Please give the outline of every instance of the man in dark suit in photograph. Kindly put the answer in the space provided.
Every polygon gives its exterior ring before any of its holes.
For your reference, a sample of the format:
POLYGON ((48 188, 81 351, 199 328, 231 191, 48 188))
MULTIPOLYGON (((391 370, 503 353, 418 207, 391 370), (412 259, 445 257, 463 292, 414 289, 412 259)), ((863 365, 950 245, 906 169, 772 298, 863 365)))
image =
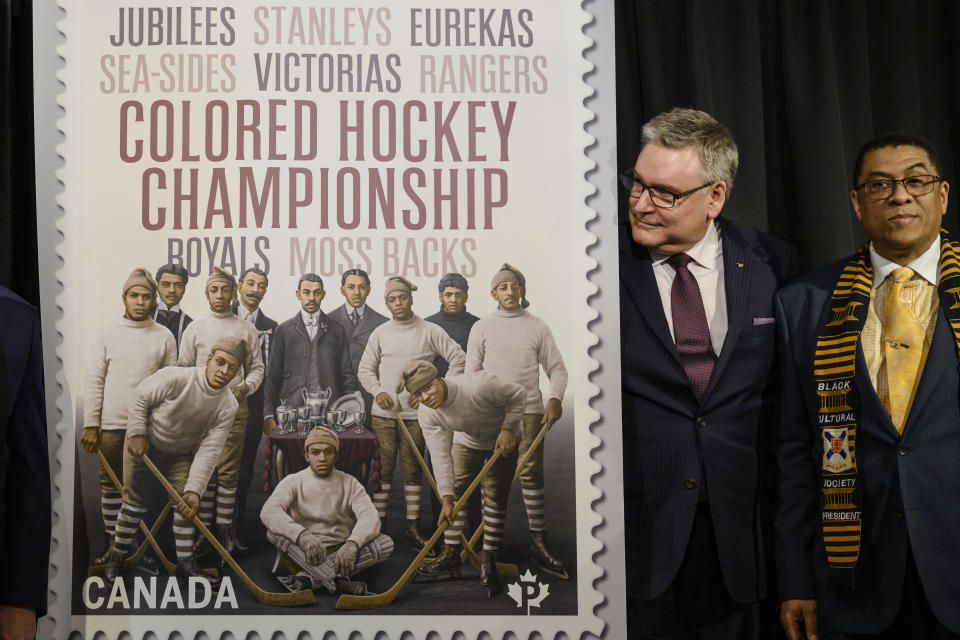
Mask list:
MULTIPOLYGON (((342 326, 350 343, 350 358, 353 372, 356 374, 369 337, 374 329, 389 319, 366 305, 366 300, 372 289, 368 273, 361 269, 351 269, 344 272, 341 278, 340 291, 345 300, 344 304, 336 308, 329 314, 329 318, 342 326)), ((372 397, 361 387, 361 392, 365 401, 366 416, 371 416, 372 397)))
POLYGON ((43 365, 38 311, 7 288, 0 286, 0 419, 0 637, 15 640, 29 640, 35 636, 37 618, 46 614, 51 524, 51 498, 46 428, 43 365))
MULTIPOLYGON (((254 325, 258 333, 261 352, 265 367, 269 367, 269 353, 273 334, 279 323, 267 316, 260 308, 269 284, 267 274, 258 267, 249 267, 241 276, 238 288, 239 303, 231 306, 234 314, 254 325)), ((246 502, 249 488, 254 476, 254 465, 262 434, 264 394, 265 385, 261 385, 255 392, 247 396, 248 416, 238 478, 237 522, 241 524, 240 531, 244 531, 243 523, 246 515, 246 502)), ((242 551, 246 550, 246 546, 241 542, 238 549, 242 551)))
POLYGON ((850 199, 870 241, 851 256, 810 274, 776 294, 781 404, 775 444, 779 469, 776 550, 783 626, 791 640, 817 637, 825 640, 921 638, 935 640, 960 638, 960 465, 960 376, 957 369, 960 350, 960 243, 940 230, 950 191, 936 153, 926 140, 913 134, 899 133, 877 136, 862 147, 855 163, 850 199))
POLYGON ((342 395, 352 393, 359 388, 355 372, 351 365, 349 341, 342 327, 319 309, 325 294, 321 278, 315 274, 309 273, 301 276, 296 294, 302 308, 296 315, 279 325, 275 332, 266 379, 263 414, 263 432, 269 435, 276 426, 276 407, 284 403, 293 406, 301 406, 304 402, 302 391, 313 391, 329 388, 331 404, 342 395))
POLYGON ((620 299, 628 623, 631 638, 765 638, 760 603, 766 596, 764 525, 767 497, 762 431, 771 427, 773 393, 771 378, 774 348, 773 294, 797 269, 796 253, 789 245, 769 235, 719 217, 731 191, 738 164, 737 146, 728 130, 706 113, 689 109, 676 109, 656 116, 643 127, 642 149, 633 168, 622 175, 622 183, 629 192, 629 223, 620 232, 620 299))
POLYGON ((178 349, 184 332, 192 321, 191 317, 180 309, 180 303, 185 293, 185 288, 190 275, 182 265, 170 263, 160 267, 156 273, 156 280, 158 288, 158 300, 150 312, 150 316, 159 324, 168 328, 174 335, 178 349))

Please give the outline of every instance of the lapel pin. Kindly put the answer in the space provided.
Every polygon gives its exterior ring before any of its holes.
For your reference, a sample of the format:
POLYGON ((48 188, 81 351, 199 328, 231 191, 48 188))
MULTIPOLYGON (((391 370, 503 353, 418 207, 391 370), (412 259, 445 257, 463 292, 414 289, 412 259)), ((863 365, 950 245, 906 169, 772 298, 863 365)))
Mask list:
POLYGON ((737 262, 738 269, 739 268, 741 268, 745 265, 741 262, 737 262))

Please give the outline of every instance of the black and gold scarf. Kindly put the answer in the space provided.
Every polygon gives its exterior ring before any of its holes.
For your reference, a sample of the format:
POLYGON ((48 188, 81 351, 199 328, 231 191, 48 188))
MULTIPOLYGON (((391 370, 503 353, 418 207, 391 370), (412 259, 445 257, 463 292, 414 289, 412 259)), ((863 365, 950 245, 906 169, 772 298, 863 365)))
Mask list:
MULTIPOLYGON (((859 337, 867 317, 873 281, 873 273, 868 243, 859 249, 843 269, 832 294, 831 311, 817 341, 814 362, 814 387, 819 403, 817 426, 823 451, 821 466, 821 529, 832 581, 838 589, 851 590, 855 587, 854 572, 860 553, 862 514, 859 504, 857 486, 856 440, 860 408, 855 367, 859 337)), ((960 244, 950 240, 945 230, 941 229, 940 275, 938 289, 940 305, 951 326, 960 358, 960 244)))

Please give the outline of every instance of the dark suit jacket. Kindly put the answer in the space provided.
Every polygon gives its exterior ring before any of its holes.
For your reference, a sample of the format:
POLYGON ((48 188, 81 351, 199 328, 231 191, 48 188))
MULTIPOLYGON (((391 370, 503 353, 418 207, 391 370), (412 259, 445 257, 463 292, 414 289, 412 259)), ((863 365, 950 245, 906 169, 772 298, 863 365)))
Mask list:
POLYGON ((0 604, 15 605, 34 609, 43 616, 47 605, 47 584, 51 523, 51 499, 47 442, 42 354, 39 317, 36 309, 4 287, 0 287, 0 348, 4 369, 0 374, 5 402, 0 417, 0 426, 6 424, 3 452, 0 456, 0 579, 0 604))
POLYGON ((815 420, 819 406, 813 386, 812 361, 817 337, 826 321, 830 297, 845 260, 807 275, 776 296, 782 404, 776 442, 780 501, 776 516, 776 557, 781 599, 817 598, 821 627, 841 632, 876 633, 890 625, 900 606, 908 548, 912 551, 928 602, 940 622, 953 632, 960 632, 960 503, 960 384, 956 346, 941 308, 929 353, 902 436, 898 435, 873 387, 860 349, 856 364, 857 384, 861 406, 856 441, 859 499, 862 516, 861 549, 853 592, 840 594, 828 587, 825 553, 819 526, 819 471, 824 450, 815 420))
POLYGON ((377 312, 367 305, 365 312, 358 326, 354 327, 342 304, 328 314, 329 318, 339 324, 343 329, 349 341, 350 349, 350 358, 354 375, 357 372, 360 360, 366 347, 370 335, 375 328, 387 321, 387 317, 377 312))
POLYGON ((667 323, 648 250, 632 241, 629 225, 620 227, 620 287, 625 506, 628 597, 654 599, 668 588, 682 563, 697 505, 701 460, 706 475, 712 519, 724 580, 731 597, 740 602, 755 601, 765 595, 765 543, 758 440, 769 427, 774 392, 770 383, 774 350, 773 293, 797 268, 796 252, 789 245, 769 235, 720 218, 727 311, 729 327, 701 406, 685 373, 667 323))
POLYGON ((308 367, 314 367, 322 387, 331 387, 330 404, 344 394, 352 393, 359 388, 355 372, 351 366, 349 344, 342 327, 321 312, 319 317, 321 325, 314 338, 316 345, 316 359, 311 362, 309 358, 311 341, 299 310, 294 317, 284 322, 275 330, 273 344, 266 376, 263 417, 274 414, 282 399, 296 406, 303 404, 299 390, 307 385, 308 367))
MULTIPOLYGON (((261 352, 266 372, 269 365, 268 359, 275 331, 279 325, 276 321, 266 316, 261 308, 254 325, 260 335, 261 352)), ((251 431, 254 427, 261 428, 263 420, 263 410, 265 387, 265 381, 258 389, 247 397, 248 407, 248 424, 251 431)), ((231 306, 232 312, 237 316, 238 306, 231 306)))
MULTIPOLYGON (((192 318, 181 310, 176 316, 168 316, 168 321, 162 325, 167 327, 175 337, 178 350, 183 333, 192 321, 192 318)), ((149 313, 152 319, 156 320, 159 309, 156 303, 149 313)))

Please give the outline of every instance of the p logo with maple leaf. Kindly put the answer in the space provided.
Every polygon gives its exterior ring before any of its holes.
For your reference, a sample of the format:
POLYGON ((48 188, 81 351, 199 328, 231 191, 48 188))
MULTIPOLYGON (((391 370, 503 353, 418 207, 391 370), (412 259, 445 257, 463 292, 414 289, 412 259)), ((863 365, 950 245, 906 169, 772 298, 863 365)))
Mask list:
POLYGON ((528 569, 524 574, 519 577, 519 581, 508 585, 508 596, 517 603, 517 607, 526 607, 529 616, 531 607, 539 607, 549 594, 549 585, 539 582, 537 577, 528 569))

